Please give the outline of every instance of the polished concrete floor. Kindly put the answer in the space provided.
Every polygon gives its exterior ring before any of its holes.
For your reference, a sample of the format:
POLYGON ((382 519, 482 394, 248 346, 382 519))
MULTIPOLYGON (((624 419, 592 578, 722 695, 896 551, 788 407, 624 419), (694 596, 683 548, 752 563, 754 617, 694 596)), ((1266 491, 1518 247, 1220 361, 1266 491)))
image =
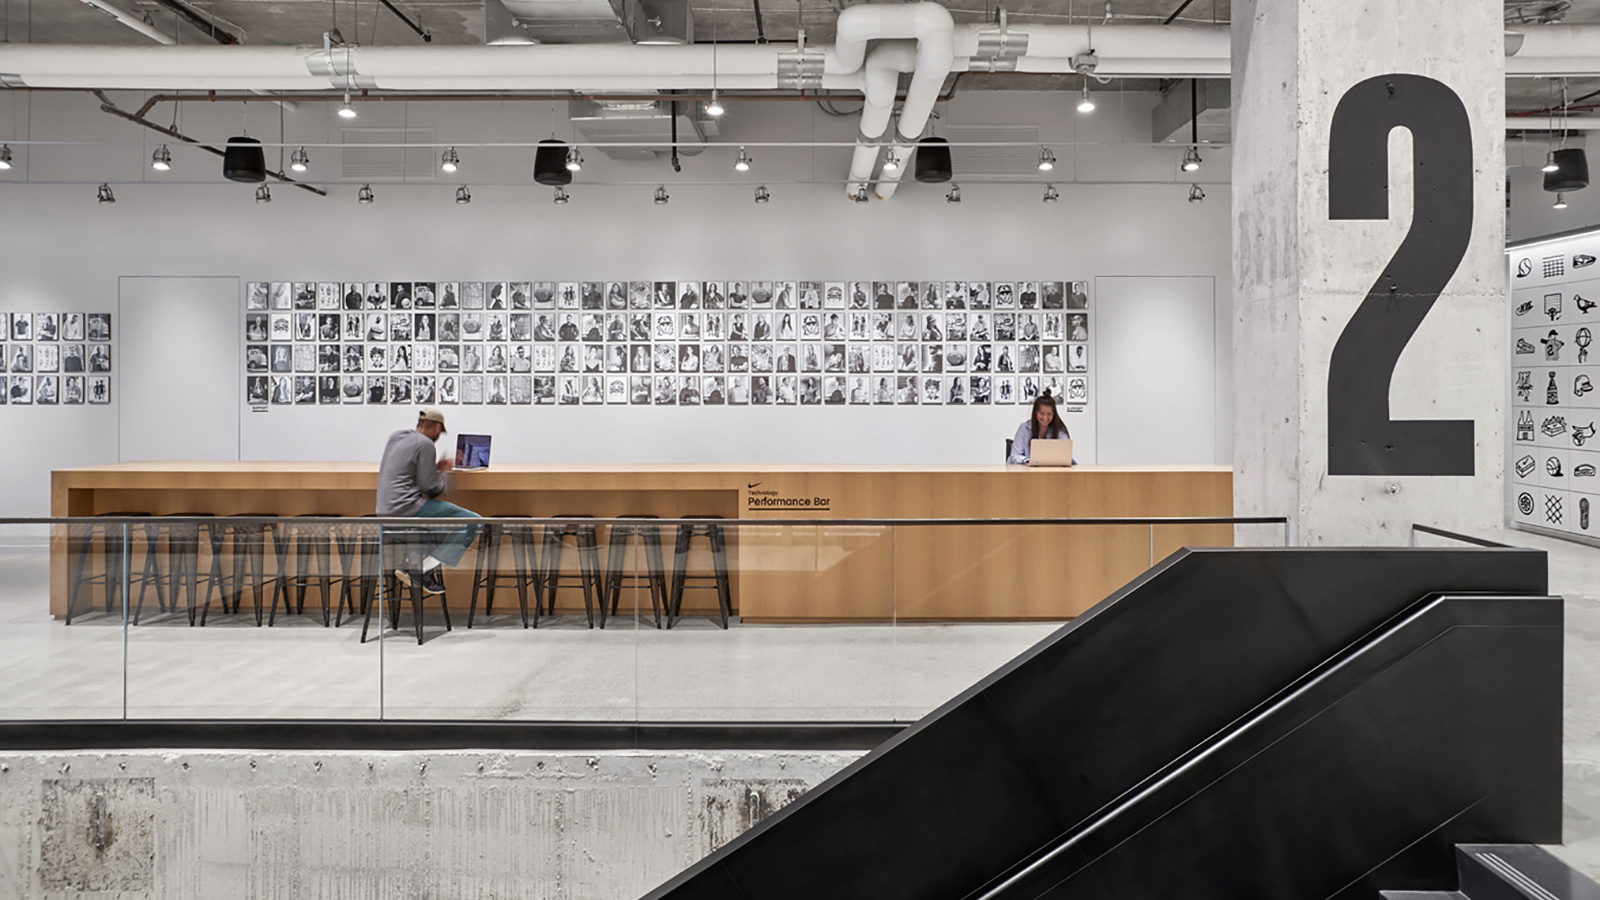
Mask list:
MULTIPOLYGON (((428 621, 426 644, 417 646, 407 617, 402 630, 362 645, 359 623, 324 629, 309 600, 306 614, 258 630, 251 615, 218 618, 204 629, 190 629, 185 617, 155 615, 125 633, 119 616, 95 614, 66 627, 45 615, 47 575, 39 544, 0 535, 0 692, 0 719, 210 717, 571 720, 915 720, 1051 632, 1052 624, 742 625, 724 631, 708 618, 687 618, 671 631, 652 628, 649 616, 625 616, 604 630, 588 628, 581 615, 564 615, 525 632, 516 617, 499 611, 490 623, 444 635, 442 621, 428 621)), ((1498 539, 1548 551, 1551 590, 1566 598, 1564 845, 1552 849, 1582 871, 1600 879, 1600 549, 1512 530, 1498 539)))

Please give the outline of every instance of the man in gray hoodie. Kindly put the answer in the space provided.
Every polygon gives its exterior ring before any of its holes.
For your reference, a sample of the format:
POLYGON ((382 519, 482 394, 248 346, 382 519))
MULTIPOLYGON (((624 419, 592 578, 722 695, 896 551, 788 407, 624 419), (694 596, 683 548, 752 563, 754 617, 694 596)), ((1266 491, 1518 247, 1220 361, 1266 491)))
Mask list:
MULTIPOLYGON (((414 430, 399 430, 389 437, 380 465, 376 509, 378 516, 479 518, 478 514, 437 498, 448 486, 448 474, 453 467, 453 457, 437 459, 435 443, 446 430, 442 412, 435 408, 422 408, 414 430)), ((444 591, 440 568, 456 565, 478 533, 478 525, 467 525, 459 529, 437 530, 438 540, 430 546, 423 562, 422 584, 425 590, 435 594, 444 591)))

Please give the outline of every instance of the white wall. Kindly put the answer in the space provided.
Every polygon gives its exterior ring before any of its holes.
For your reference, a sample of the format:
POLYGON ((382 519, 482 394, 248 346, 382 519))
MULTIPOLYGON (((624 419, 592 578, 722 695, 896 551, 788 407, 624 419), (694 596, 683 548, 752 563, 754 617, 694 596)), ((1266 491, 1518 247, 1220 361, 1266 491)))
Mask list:
MULTIPOLYGON (((437 140, 460 140, 464 169, 446 183, 375 184, 377 203, 357 205, 354 184, 331 183, 328 199, 279 185, 269 206, 252 203, 253 187, 220 182, 217 158, 174 145, 175 171, 162 175, 149 170, 150 132, 100 112, 94 99, 72 94, 30 95, 0 114, 0 140, 86 141, 90 144, 18 146, 18 163, 0 192, 0 309, 114 311, 119 276, 218 275, 254 280, 905 279, 1093 279, 1100 275, 1184 275, 1217 279, 1216 462, 1231 459, 1229 190, 1209 183, 1206 204, 1186 203, 1188 180, 1176 181, 1179 148, 1144 148, 1116 143, 1148 141, 1150 95, 1127 94, 1080 118, 1066 95, 967 92, 947 104, 945 124, 1034 123, 1059 157, 1061 203, 1041 204, 1042 184, 962 183, 964 203, 945 204, 943 187, 908 183, 890 202, 847 203, 838 184, 847 166, 849 148, 751 148, 756 170, 735 177, 730 160, 738 141, 854 140, 855 119, 824 116, 812 104, 776 103, 732 106, 720 141, 734 145, 688 159, 676 176, 665 162, 617 163, 592 150, 566 207, 554 206, 547 188, 530 185, 531 152, 465 146, 474 141, 533 141, 571 128, 548 104, 364 104, 360 125, 434 127, 437 140), (93 188, 112 180, 119 203, 97 205, 93 188), (657 182, 668 185, 673 202, 660 208, 648 199, 657 182), (758 207, 749 200, 758 182, 772 189, 773 202, 758 207), (451 202, 460 182, 473 186, 471 206, 451 202), (1074 139, 1111 146, 1069 147, 1074 139)), ((452 410, 452 429, 495 433, 497 460, 997 463, 1003 440, 1027 414, 1019 407, 747 407, 743 408, 461 407, 452 410)), ((117 389, 110 407, 6 407, 0 413, 12 433, 0 481, 0 515, 46 515, 50 469, 116 460, 117 389)), ((186 424, 238 430, 243 459, 371 459, 389 430, 408 425, 409 412, 389 407, 281 408, 251 414, 241 400, 240 420, 186 424)), ((304 103, 285 116, 285 138, 310 143, 314 176, 338 177, 338 150, 314 145, 340 139, 327 106, 304 103)), ((215 141, 241 128, 240 105, 191 103, 184 108, 181 129, 215 141)), ((1084 462, 1119 462, 1096 456, 1095 402, 1069 419, 1084 462)), ((279 139, 278 111, 252 103, 249 132, 270 143, 279 139)), ((1226 179, 1227 153, 1213 149, 1204 176, 1226 179)), ((238 378, 197 365, 194 378, 238 378)), ((119 95, 124 107, 138 107, 139 95, 119 95)))

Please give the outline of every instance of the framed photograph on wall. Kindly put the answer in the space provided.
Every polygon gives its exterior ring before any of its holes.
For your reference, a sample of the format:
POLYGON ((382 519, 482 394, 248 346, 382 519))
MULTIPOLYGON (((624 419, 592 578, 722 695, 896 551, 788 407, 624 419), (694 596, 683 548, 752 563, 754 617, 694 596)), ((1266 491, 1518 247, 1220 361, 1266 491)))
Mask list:
POLYGON ((108 313, 88 313, 86 317, 86 338, 91 341, 112 341, 112 316, 108 313))
POLYGON ((269 308, 270 286, 265 282, 249 282, 246 286, 245 308, 252 311, 265 310, 269 308))
POLYGON ((510 400, 513 405, 529 405, 533 403, 532 375, 512 375, 510 379, 510 400))
POLYGON ((62 313, 61 318, 61 339, 67 341, 81 341, 85 339, 84 313, 62 313))
POLYGON ((292 285, 287 282, 272 282, 270 289, 270 301, 269 308, 275 311, 287 311, 293 308, 293 299, 292 285))
POLYGON ((80 375, 62 376, 62 403, 70 405, 80 405, 85 403, 86 397, 86 391, 85 376, 80 375))
POLYGON ((9 403, 15 405, 31 405, 33 398, 33 377, 29 375, 8 375, 9 384, 7 395, 9 403))
POLYGON ((751 375, 750 380, 750 388, 749 401, 751 405, 769 405, 773 403, 773 396, 772 377, 768 375, 751 375))
POLYGON ((875 375, 872 381, 873 401, 874 405, 894 405, 896 401, 896 377, 892 375, 875 375))

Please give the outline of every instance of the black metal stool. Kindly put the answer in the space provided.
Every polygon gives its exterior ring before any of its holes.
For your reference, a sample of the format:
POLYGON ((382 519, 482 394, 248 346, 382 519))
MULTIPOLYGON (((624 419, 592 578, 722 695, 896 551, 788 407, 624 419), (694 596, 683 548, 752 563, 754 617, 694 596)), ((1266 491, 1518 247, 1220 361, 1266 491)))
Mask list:
MULTIPOLYGON (((168 592, 162 572, 159 552, 162 539, 168 537, 168 554, 171 552, 170 533, 166 527, 153 520, 140 523, 137 528, 144 541, 144 561, 138 573, 130 572, 129 593, 137 586, 138 593, 131 619, 132 624, 138 624, 144 603, 147 589, 153 585, 155 589, 158 611, 166 613, 168 592)), ((134 527, 128 530, 130 557, 133 551, 132 542, 134 527)), ((174 608, 177 600, 174 596, 173 601, 174 608)), ((170 560, 168 566, 170 578, 170 560)))
MULTIPOLYGON (((202 530, 209 534, 214 530, 211 522, 179 522, 163 521, 158 524, 165 533, 168 552, 168 611, 178 613, 180 595, 186 595, 186 610, 190 626, 195 625, 196 601, 201 577, 199 573, 200 539, 202 530)), ((213 513, 184 512, 162 515, 161 519, 190 518, 215 518, 213 513)), ((211 576, 207 575, 207 590, 209 594, 211 576)), ((133 621, 138 622, 137 609, 133 621)), ((144 591, 141 587, 141 606, 144 591)))
MULTIPOLYGON (((643 582, 649 586, 655 626, 662 628, 662 613, 667 604, 668 596, 662 537, 660 526, 652 523, 629 523, 614 524, 609 528, 606 576, 602 596, 600 625, 604 629, 608 616, 616 616, 624 580, 637 586, 643 582), (645 574, 624 575, 628 542, 636 537, 645 559, 645 574)), ((657 519, 652 515, 626 515, 618 518, 633 519, 657 519)))
MULTIPOLYGON (((269 533, 275 533, 274 523, 238 521, 244 519, 269 519, 275 516, 270 513, 242 513, 221 517, 213 526, 213 541, 212 580, 218 585, 224 611, 229 611, 230 590, 232 597, 231 612, 237 613, 246 587, 252 588, 254 614, 258 628, 262 623, 262 592, 269 582, 275 581, 265 573, 266 546, 269 533), (224 574, 220 552, 223 538, 230 539, 231 573, 224 574)), ((205 603, 201 612, 200 623, 203 627, 208 619, 210 604, 210 590, 208 585, 205 603)), ((276 577, 283 576, 281 570, 276 577)))
MULTIPOLYGON (((721 628, 728 629, 731 612, 731 592, 727 563, 724 526, 717 524, 694 524, 684 521, 677 528, 670 610, 668 628, 672 626, 681 615, 683 592, 687 589, 715 589, 717 593, 721 628), (687 573, 687 564, 692 539, 699 536, 708 538, 712 555, 713 571, 711 575, 691 575, 687 573), (711 584, 685 584, 691 581, 709 581, 711 584)), ((683 516, 684 519, 706 520, 723 518, 719 516, 683 516)))
MULTIPOLYGON (((485 524, 479 536, 467 628, 473 626, 480 590, 485 590, 485 617, 491 616, 497 586, 508 580, 517 589, 523 627, 529 627, 528 608, 528 587, 533 584, 536 609, 543 591, 535 535, 535 525, 510 525, 485 524), (502 546, 509 542, 514 571, 510 573, 502 572, 499 565, 502 546)), ((502 518, 532 518, 519 515, 502 518)))
MULTIPOLYGON (((320 523, 297 522, 291 519, 273 531, 273 539, 278 575, 275 581, 268 625, 274 624, 279 599, 281 595, 286 613, 290 611, 290 589, 297 591, 293 612, 298 615, 303 613, 307 588, 314 585, 319 588, 324 627, 330 624, 330 598, 334 576, 331 565, 330 527, 320 523), (294 558, 294 574, 289 576, 288 557, 292 551, 294 558), (317 575, 308 574, 313 561, 317 575)), ((297 515, 294 519, 321 518, 319 513, 297 515)))
POLYGON ((79 597, 83 588, 98 585, 104 588, 104 613, 111 614, 113 602, 123 585, 124 566, 132 551, 131 547, 133 527, 129 526, 124 533, 122 524, 93 521, 102 518, 146 517, 148 513, 119 512, 98 514, 84 518, 82 522, 68 524, 68 537, 70 542, 72 528, 82 529, 75 560, 73 564, 73 577, 70 585, 65 624, 70 625, 77 609, 79 597), (102 541, 102 571, 100 575, 85 574, 85 568, 97 537, 102 541))
MULTIPOLYGON (((340 564, 338 607, 333 627, 341 626, 343 617, 348 610, 353 620, 358 614, 365 614, 376 591, 381 572, 378 555, 380 541, 377 527, 358 521, 340 525, 334 537, 340 564)), ((360 518, 371 518, 376 515, 369 513, 360 518)))
MULTIPOLYGON (((567 525, 545 525, 542 575, 540 579, 546 599, 546 607, 550 615, 554 615, 556 598, 559 590, 563 587, 561 569, 565 554, 567 537, 574 537, 579 565, 579 581, 583 594, 588 627, 594 627, 594 603, 601 588, 600 560, 596 525, 570 521, 567 525)), ((556 519, 592 519, 587 515, 558 515, 556 519)), ((539 610, 536 604, 533 626, 537 627, 539 610)))
MULTIPOLYGON (((392 582, 410 582, 407 591, 411 603, 417 640, 420 647, 424 641, 423 622, 423 603, 426 593, 422 586, 422 570, 423 548, 431 543, 433 534, 429 529, 416 527, 385 528, 382 534, 382 575, 404 571, 405 578, 393 578, 392 582)), ((378 604, 369 603, 364 614, 361 642, 366 643, 373 608, 378 604)), ((398 630, 401 608, 398 589, 390 594, 397 599, 392 605, 392 625, 398 630)), ((452 629, 446 597, 441 593, 439 598, 447 632, 452 629)))

